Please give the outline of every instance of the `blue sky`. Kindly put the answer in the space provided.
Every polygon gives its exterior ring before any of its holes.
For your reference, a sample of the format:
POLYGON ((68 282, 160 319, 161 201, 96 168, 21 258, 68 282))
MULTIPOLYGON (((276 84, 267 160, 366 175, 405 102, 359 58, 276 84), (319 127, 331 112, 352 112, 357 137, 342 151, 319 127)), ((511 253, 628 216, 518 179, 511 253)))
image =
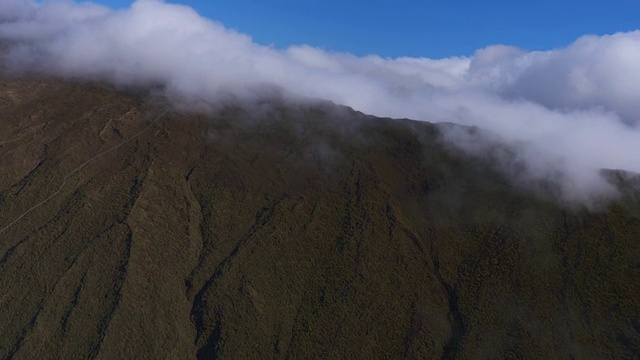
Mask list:
MULTIPOLYGON (((386 57, 415 56, 438 58, 461 55, 471 55, 476 49, 495 44, 508 44, 531 50, 545 50, 565 46, 582 35, 591 34, 601 35, 640 28, 640 1, 633 0, 531 1, 476 1, 465 0, 443 1, 373 0, 361 1, 305 0, 182 0, 170 2, 190 5, 203 15, 253 37, 256 42, 282 48, 295 44, 307 44, 329 50, 352 53, 357 55, 376 54, 386 57)), ((122 0, 98 0, 97 2, 114 7, 128 6, 132 1, 122 0)))

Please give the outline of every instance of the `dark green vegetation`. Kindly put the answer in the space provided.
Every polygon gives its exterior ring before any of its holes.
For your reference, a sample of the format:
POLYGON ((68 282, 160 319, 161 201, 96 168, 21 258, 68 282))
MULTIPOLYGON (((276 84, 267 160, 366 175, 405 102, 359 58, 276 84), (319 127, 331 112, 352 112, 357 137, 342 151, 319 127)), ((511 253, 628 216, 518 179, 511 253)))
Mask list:
POLYGON ((139 97, 95 86, 47 80, 1 80, 0 85, 0 224, 2 228, 64 185, 57 195, 0 233, 0 358, 349 358, 638 358, 640 351, 640 202, 635 191, 599 212, 566 208, 519 191, 481 162, 442 149, 438 128, 432 124, 376 119, 330 105, 258 106, 249 112, 230 106, 209 116, 169 112, 139 136, 68 175, 82 163, 143 131, 164 109, 139 97))

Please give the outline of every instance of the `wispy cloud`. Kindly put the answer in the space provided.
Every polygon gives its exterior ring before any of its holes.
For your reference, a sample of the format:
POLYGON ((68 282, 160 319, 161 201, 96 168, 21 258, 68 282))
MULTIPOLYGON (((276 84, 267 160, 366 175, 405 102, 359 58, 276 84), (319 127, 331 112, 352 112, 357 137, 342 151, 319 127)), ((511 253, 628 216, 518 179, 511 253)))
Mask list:
MULTIPOLYGON (((104 80, 127 86, 154 85, 164 87, 169 95, 200 101, 211 101, 229 94, 239 97, 261 97, 268 89, 288 96, 325 99, 379 116, 403 117, 434 122, 451 122, 488 129, 500 141, 516 145, 514 156, 522 162, 517 178, 532 181, 553 178, 561 187, 567 199, 582 200, 594 193, 602 194, 612 190, 597 172, 604 167, 640 172, 640 45, 640 31, 601 36, 584 36, 565 48, 539 52, 530 52, 508 46, 498 45, 479 50, 471 57, 452 57, 447 59, 359 57, 344 53, 335 53, 305 45, 279 50, 255 44, 249 36, 225 28, 222 24, 202 17, 189 7, 152 0, 138 0, 128 9, 114 10, 90 3, 50 0, 41 4, 26 0, 5 0, 0 3, 0 39, 10 44, 4 60, 12 70, 40 71, 64 76, 104 80)), ((446 133, 460 148, 478 153, 479 142, 457 131, 446 133)))

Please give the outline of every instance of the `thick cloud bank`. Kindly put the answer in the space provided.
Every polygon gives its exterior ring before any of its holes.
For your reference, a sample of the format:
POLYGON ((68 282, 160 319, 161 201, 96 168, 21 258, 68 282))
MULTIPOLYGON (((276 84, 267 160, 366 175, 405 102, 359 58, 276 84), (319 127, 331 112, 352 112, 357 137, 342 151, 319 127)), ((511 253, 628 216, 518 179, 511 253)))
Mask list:
MULTIPOLYGON (((454 57, 445 59, 407 58, 388 59, 377 56, 357 57, 349 54, 329 52, 308 46, 293 46, 283 51, 259 45, 248 36, 226 28, 220 23, 203 18, 190 8, 154 0, 138 0, 128 9, 114 10, 90 3, 50 0, 41 4, 28 0, 0 0, 0 39, 9 45, 5 52, 5 63, 12 70, 35 70, 67 76, 104 80, 127 86, 151 85, 164 87, 169 94, 193 100, 211 101, 224 96, 255 97, 274 92, 285 96, 326 99, 370 114, 477 126, 495 134, 494 138, 515 146, 502 162, 507 172, 520 182, 533 182, 551 179, 560 184, 564 198, 582 201, 594 194, 603 195, 612 190, 597 172, 604 168, 640 172, 640 94, 640 31, 603 36, 584 36, 565 48, 539 52, 528 52, 501 44, 478 50, 473 57, 454 57)), ((455 144, 474 153, 489 151, 492 143, 453 129, 447 134, 455 144)))

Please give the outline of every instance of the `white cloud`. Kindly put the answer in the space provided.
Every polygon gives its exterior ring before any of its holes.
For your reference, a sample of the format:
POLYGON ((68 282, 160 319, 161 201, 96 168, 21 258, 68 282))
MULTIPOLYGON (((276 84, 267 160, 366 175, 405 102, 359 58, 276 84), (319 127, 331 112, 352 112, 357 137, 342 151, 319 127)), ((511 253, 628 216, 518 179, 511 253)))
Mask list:
POLYGON ((627 123, 640 123, 639 113, 635 105, 640 96, 640 31, 598 37, 594 36, 584 36, 565 49, 528 53, 502 47, 492 47, 478 51, 469 69, 468 78, 470 82, 477 82, 477 86, 489 88, 506 98, 521 98, 544 105, 552 109, 567 110, 600 107, 616 112, 627 123))
MULTIPOLYGON (((169 94, 195 100, 212 101, 226 93, 241 97, 262 96, 267 88, 288 96, 327 99, 373 115, 411 118, 434 122, 453 122, 487 129, 505 141, 518 146, 517 158, 526 165, 526 180, 558 179, 566 198, 584 200, 587 194, 606 192, 610 190, 598 174, 600 168, 615 168, 640 172, 640 54, 640 31, 603 36, 584 36, 566 48, 540 52, 528 52, 508 46, 498 45, 479 50, 471 58, 455 57, 445 59, 361 57, 343 53, 334 53, 304 45, 281 50, 255 44, 249 36, 227 29, 220 23, 203 18, 189 7, 152 0, 138 0, 128 9, 114 10, 90 3, 79 4, 63 0, 49 0, 41 4, 26 0, 1 0, 0 5, 0 39, 10 43, 5 59, 10 68, 43 71, 65 76, 106 80, 121 85, 162 85, 169 94)), ((476 142, 453 131, 448 136, 462 148, 478 151, 476 142)))

